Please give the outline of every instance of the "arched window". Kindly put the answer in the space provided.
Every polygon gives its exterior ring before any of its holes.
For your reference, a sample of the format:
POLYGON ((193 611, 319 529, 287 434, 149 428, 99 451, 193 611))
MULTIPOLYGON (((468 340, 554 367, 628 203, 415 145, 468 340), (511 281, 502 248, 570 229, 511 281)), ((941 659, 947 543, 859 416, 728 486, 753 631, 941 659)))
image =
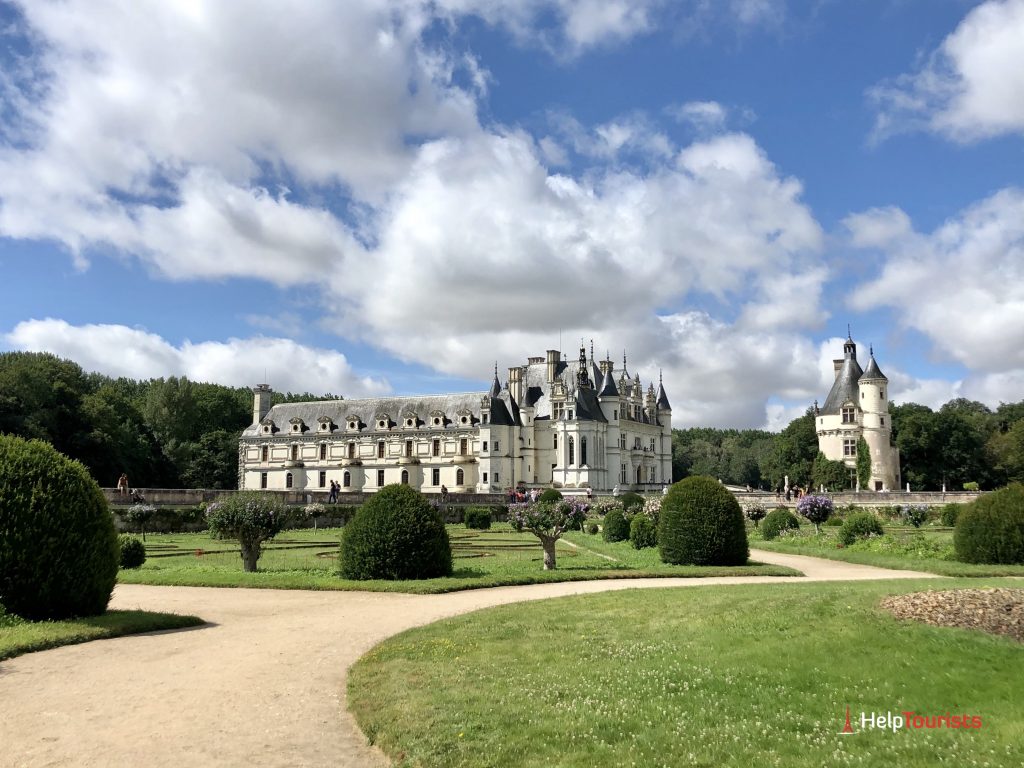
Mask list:
POLYGON ((293 477, 292 473, 286 473, 286 488, 293 488, 293 477))
POLYGON ((575 445, 573 437, 568 437, 568 460, 567 465, 570 466, 574 465, 575 461, 575 445))
POLYGON ((351 487, 351 477, 350 472, 346 471, 343 474, 343 487, 351 487))
POLYGON ((580 465, 587 465, 587 438, 582 435, 580 445, 580 465))
POLYGON ((464 484, 464 472, 461 468, 456 471, 456 485, 461 486, 464 484))
POLYGON ((405 485, 409 485, 409 474, 407 470, 402 470, 401 477, 401 484, 405 485))

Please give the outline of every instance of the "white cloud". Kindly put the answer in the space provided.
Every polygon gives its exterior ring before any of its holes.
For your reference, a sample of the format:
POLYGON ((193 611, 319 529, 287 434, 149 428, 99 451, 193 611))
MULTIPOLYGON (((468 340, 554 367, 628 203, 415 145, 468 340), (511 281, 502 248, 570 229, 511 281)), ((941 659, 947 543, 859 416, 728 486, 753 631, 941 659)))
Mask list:
POLYGON ((707 133, 716 132, 723 129, 728 115, 728 110, 716 101, 691 101, 669 109, 669 113, 679 121, 688 123, 700 132, 707 133))
POLYGON ((878 277, 857 288, 850 302, 855 309, 868 310, 884 306, 891 307, 903 324, 920 332, 930 339, 938 352, 958 361, 978 373, 996 373, 1024 369, 1024 247, 1024 190, 1007 188, 970 207, 928 235, 903 236, 894 240, 885 248, 888 259, 878 277))
POLYGON ((116 377, 122 376, 140 379, 155 377, 186 376, 195 381, 246 387, 266 380, 280 391, 331 392, 349 397, 376 395, 389 392, 388 382, 355 374, 344 355, 333 350, 303 346, 287 339, 259 337, 244 339, 232 338, 225 342, 185 342, 176 347, 156 334, 121 325, 71 325, 61 319, 21 321, 4 339, 14 349, 52 353, 73 360, 85 369, 116 377))
POLYGON ((971 10, 919 71, 877 85, 867 93, 878 110, 873 138, 881 139, 898 132, 922 129, 932 131, 959 142, 968 142, 1003 134, 1024 132, 1024 47, 1024 0, 987 0, 971 10))
POLYGON ((850 215, 843 219, 843 224, 850 232, 852 245, 861 248, 882 248, 910 236, 913 231, 910 219, 904 211, 896 207, 875 208, 859 213, 850 215))

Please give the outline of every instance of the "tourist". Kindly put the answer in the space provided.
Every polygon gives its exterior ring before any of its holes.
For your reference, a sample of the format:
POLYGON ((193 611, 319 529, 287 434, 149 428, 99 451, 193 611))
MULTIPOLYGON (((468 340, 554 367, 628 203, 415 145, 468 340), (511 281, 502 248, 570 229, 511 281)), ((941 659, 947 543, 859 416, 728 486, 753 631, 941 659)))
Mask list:
POLYGON ((339 490, 339 484, 334 480, 330 480, 330 490, 328 499, 328 503, 337 503, 337 499, 339 490))
POLYGON ((117 486, 118 492, 122 495, 127 495, 129 490, 128 478, 126 473, 122 473, 120 477, 117 482, 117 486))

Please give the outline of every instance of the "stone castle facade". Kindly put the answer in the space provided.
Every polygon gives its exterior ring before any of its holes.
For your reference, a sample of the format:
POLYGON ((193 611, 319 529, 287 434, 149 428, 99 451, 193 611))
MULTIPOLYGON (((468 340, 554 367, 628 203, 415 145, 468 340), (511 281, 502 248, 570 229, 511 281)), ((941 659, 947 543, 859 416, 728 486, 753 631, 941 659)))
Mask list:
POLYGON ((407 483, 425 492, 500 492, 511 487, 611 490, 653 490, 671 482, 671 407, 662 383, 644 388, 638 375, 630 377, 625 358, 618 372, 609 358, 598 362, 581 347, 577 361, 565 361, 558 350, 548 350, 545 357, 530 357, 525 365, 508 368, 508 380, 502 386, 496 373, 487 392, 293 403, 271 406, 272 390, 266 384, 254 388, 253 423, 241 434, 239 452, 240 489, 327 490, 332 480, 339 483, 343 493, 373 491, 392 483, 407 483))

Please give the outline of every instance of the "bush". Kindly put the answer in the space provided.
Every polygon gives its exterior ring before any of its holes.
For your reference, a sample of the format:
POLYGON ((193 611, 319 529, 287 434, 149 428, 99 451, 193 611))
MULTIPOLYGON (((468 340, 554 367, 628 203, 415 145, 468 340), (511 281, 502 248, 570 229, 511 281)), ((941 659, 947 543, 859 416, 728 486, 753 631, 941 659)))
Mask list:
POLYGON ((657 529, 653 521, 648 515, 639 514, 634 517, 630 523, 629 530, 629 539, 634 549, 642 549, 656 546, 657 542, 657 529))
POLYGON ((289 513, 281 501, 273 495, 256 491, 243 491, 227 497, 222 501, 210 504, 206 510, 211 536, 216 539, 233 539, 239 542, 244 572, 255 572, 262 553, 262 543, 274 538, 285 526, 289 513))
POLYGON ((752 504, 746 508, 745 515, 747 519, 753 522, 755 528, 758 527, 759 521, 765 518, 767 512, 764 506, 760 504, 752 504))
POLYGON ((882 525, 878 518, 872 512, 858 512, 847 517, 840 529, 838 536, 839 541, 845 546, 849 546, 859 539, 866 538, 870 536, 882 536, 884 532, 882 525))
POLYGON ((106 610, 117 576, 120 552, 111 514, 101 490, 83 465, 60 454, 48 443, 0 435, 0 602, 9 612, 27 619, 58 619, 101 614, 106 610))
POLYGON ((801 498, 797 505, 798 512, 809 521, 814 524, 817 532, 820 533, 820 525, 831 517, 834 509, 832 500, 826 496, 816 495, 806 495, 801 498))
POLYGON ((1010 564, 1024 563, 1024 484, 1014 483, 1004 488, 985 495, 963 508, 958 517, 954 532, 954 549, 958 560, 969 563, 1010 564))
POLYGON ((118 539, 120 550, 120 568, 129 569, 137 568, 144 564, 146 557, 145 545, 138 539, 132 536, 120 535, 118 539))
POLYGON ((146 531, 146 524, 153 516, 157 510, 155 506, 143 503, 137 503, 130 506, 122 515, 125 521, 136 526, 143 536, 143 541, 145 541, 146 531))
POLYGON ((972 482, 967 482, 963 483, 963 491, 978 491, 980 486, 978 482, 972 482))
POLYGON ((586 526, 586 532, 591 535, 596 535, 600 529, 597 523, 591 522, 586 526))
POLYGON ((912 505, 908 504, 901 507, 901 515, 904 521, 915 528, 919 528, 927 520, 928 514, 928 507, 924 505, 912 505))
POLYGON ((829 527, 840 527, 843 523, 843 519, 833 514, 824 524, 829 527))
POLYGON ((622 511, 618 509, 611 509, 605 516, 603 528, 603 537, 606 542, 616 542, 628 539, 629 535, 629 523, 626 519, 622 511))
POLYGON ((557 490, 553 488, 549 488, 544 490, 539 496, 538 501, 545 502, 555 502, 559 501, 563 498, 561 493, 557 490))
POLYGON ((764 540, 772 540, 778 537, 783 531, 799 529, 800 524, 798 519, 785 507, 780 506, 775 509, 766 516, 760 527, 761 535, 764 540))
POLYGON ((618 497, 627 518, 634 509, 638 512, 644 507, 644 497, 634 492, 627 492, 618 497))
POLYGON ((714 478, 695 476, 685 479, 671 486, 663 500, 657 537, 661 558, 665 563, 704 565, 744 565, 749 555, 745 526, 742 511, 736 498, 714 478))
POLYGON ((491 513, 489 509, 481 507, 469 507, 464 514, 464 523, 466 528, 482 530, 490 529, 492 522, 491 513))
POLYGON ((372 496, 360 509, 344 530, 341 543, 340 572, 344 578, 360 580, 373 579, 424 579, 451 575, 453 566, 449 540, 442 518, 422 494, 408 485, 393 484, 386 486, 372 496))
POLYGON ((955 526, 957 521, 958 516, 962 508, 962 504, 952 503, 948 503, 941 509, 940 520, 942 526, 951 527, 955 526))

